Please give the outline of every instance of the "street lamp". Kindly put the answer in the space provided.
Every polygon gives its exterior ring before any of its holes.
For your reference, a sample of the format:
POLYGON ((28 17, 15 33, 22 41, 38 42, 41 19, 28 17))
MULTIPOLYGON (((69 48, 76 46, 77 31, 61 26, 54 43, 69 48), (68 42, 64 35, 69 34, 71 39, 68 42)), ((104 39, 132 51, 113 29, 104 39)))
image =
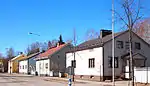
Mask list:
POLYGON ((29 32, 29 34, 36 35, 36 36, 40 36, 40 35, 35 33, 29 32))

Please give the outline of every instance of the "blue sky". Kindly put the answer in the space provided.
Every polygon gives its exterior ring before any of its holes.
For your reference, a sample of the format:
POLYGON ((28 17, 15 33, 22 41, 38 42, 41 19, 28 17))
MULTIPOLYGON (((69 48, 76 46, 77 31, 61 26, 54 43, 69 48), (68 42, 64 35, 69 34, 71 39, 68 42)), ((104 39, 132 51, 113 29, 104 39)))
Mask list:
MULTIPOLYGON (((85 34, 88 29, 93 29, 98 32, 103 28, 104 29, 111 29, 111 10, 110 12, 111 6, 111 0, 1 0, 0 3, 0 28, 1 32, 0 37, 1 37, 0 46, 0 52, 4 54, 5 54, 6 48, 11 47, 12 47, 17 51, 24 51, 28 44, 31 44, 32 42, 39 41, 45 41, 55 39, 57 39, 61 33, 62 35, 64 40, 71 39, 73 35, 73 28, 75 28, 77 33, 78 43, 82 42, 84 40, 85 34), (40 36, 28 35, 28 32, 31 32, 36 33, 42 35, 40 36)), ((148 4, 144 3, 146 7, 146 4, 148 7, 148 4)))

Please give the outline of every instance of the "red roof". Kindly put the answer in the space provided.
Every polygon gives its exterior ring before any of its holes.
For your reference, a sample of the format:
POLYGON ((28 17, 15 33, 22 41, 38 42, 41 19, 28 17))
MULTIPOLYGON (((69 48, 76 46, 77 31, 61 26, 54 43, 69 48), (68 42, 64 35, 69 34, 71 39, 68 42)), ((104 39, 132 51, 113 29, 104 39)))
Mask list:
POLYGON ((53 54, 54 53, 59 50, 67 44, 63 44, 61 45, 60 45, 56 47, 48 49, 46 52, 40 54, 37 59, 39 58, 43 58, 48 57, 48 56, 53 54))

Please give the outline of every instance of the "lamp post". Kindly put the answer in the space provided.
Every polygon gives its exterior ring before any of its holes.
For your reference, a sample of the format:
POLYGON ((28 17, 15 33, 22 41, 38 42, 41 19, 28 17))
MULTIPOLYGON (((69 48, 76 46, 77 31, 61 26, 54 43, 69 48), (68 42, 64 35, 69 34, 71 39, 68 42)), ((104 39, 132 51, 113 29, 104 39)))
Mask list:
POLYGON ((115 50, 114 46, 115 42, 114 35, 114 0, 112 0, 112 78, 113 86, 115 86, 115 50))
MULTIPOLYGON (((39 76, 41 76, 40 72, 41 74, 41 63, 39 63, 39 74, 38 72, 39 76)), ((32 35, 40 36, 41 35, 34 33, 30 32, 27 34, 32 35)))

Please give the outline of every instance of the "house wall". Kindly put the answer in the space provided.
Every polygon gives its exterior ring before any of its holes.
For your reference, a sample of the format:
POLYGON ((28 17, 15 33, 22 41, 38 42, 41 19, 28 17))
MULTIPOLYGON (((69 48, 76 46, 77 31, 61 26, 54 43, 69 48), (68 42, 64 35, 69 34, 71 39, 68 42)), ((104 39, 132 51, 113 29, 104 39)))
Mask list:
MULTIPOLYGON (((116 39, 115 37, 115 57, 119 57, 119 68, 115 68, 115 75, 118 76, 122 73, 122 64, 123 66, 122 62, 123 63, 121 58, 120 57, 125 54, 129 52, 129 50, 125 48, 125 42, 129 40, 129 32, 126 32, 126 33, 122 35, 117 37, 116 39), (116 45, 116 41, 118 41, 116 40, 123 41, 123 49, 118 49, 116 45)), ((149 66, 150 66, 150 61, 149 63, 150 59, 150 53, 147 51, 150 51, 150 49, 149 45, 142 41, 140 38, 133 34, 132 42, 133 46, 133 54, 135 53, 139 53, 143 55, 147 58, 146 65, 149 66), (139 42, 141 45, 141 49, 139 50, 135 49, 135 42, 139 42)), ((111 76, 112 74, 112 68, 108 68, 108 56, 112 56, 112 41, 107 42, 104 46, 104 76, 111 76)))
POLYGON ((44 60, 37 60, 36 63, 36 71, 37 71, 39 75, 46 75, 46 74, 50 76, 52 76, 51 72, 49 70, 50 67, 48 66, 47 70, 46 68, 46 64, 50 65, 50 59, 46 59, 44 60))
POLYGON ((23 61, 19 61, 19 73, 22 73, 27 74, 28 72, 28 60, 21 60, 23 61))
POLYGON ((70 48, 71 45, 66 45, 66 46, 62 48, 62 49, 58 51, 50 57, 50 63, 51 61, 50 67, 51 65, 50 69, 51 71, 55 71, 65 73, 66 69, 66 53, 70 48))
POLYGON ((35 61, 36 56, 35 56, 31 58, 29 58, 28 62, 29 60, 28 70, 31 74, 35 74, 36 70, 36 59, 35 61))
MULTIPOLYGON (((103 64, 102 66, 103 62, 103 57, 102 59, 103 55, 103 48, 101 47, 97 47, 99 48, 96 48, 85 50, 75 52, 75 58, 76 62, 75 75, 80 76, 80 75, 89 76, 103 76, 103 64), (95 67, 93 68, 89 68, 89 59, 91 58, 95 58, 95 67)), ((71 62, 74 58, 74 54, 72 53, 67 53, 66 56, 67 57, 66 62, 66 66, 67 68, 71 66, 71 62)))
POLYGON ((16 57, 12 59, 11 58, 11 62, 9 63, 8 62, 9 68, 8 72, 10 72, 10 63, 11 63, 11 71, 12 69, 11 73, 19 73, 19 61, 27 57, 23 54, 22 54, 20 55, 19 55, 16 57))
POLYGON ((8 61, 8 73, 10 73, 11 72, 12 74, 12 68, 10 70, 10 66, 11 68, 12 66, 12 62, 8 61))

